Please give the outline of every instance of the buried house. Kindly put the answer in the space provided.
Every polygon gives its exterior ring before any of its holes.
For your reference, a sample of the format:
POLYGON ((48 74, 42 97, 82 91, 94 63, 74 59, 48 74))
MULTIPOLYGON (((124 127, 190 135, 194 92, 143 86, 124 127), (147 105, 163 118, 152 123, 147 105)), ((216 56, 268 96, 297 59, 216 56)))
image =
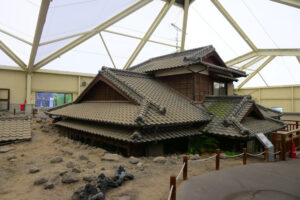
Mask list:
POLYGON ((212 46, 208 46, 171 54, 150 59, 127 70, 120 70, 103 67, 102 69, 86 89, 73 103, 53 108, 47 112, 51 117, 55 117, 55 124, 64 128, 67 133, 72 137, 99 142, 123 148, 127 150, 128 155, 137 154, 155 155, 163 153, 164 145, 179 138, 181 142, 188 141, 188 137, 199 135, 204 133, 240 139, 246 141, 250 140, 257 133, 261 132, 266 134, 283 128, 285 124, 275 118, 280 114, 257 105, 249 96, 233 96, 233 81, 237 81, 237 78, 246 76, 245 72, 227 67, 212 46))

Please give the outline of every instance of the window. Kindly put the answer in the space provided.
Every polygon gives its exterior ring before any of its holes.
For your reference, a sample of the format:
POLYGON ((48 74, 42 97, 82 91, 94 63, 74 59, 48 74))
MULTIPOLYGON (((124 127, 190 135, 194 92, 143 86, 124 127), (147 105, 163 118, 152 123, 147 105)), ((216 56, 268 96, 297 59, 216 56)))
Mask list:
POLYGON ((218 82, 214 82, 213 85, 213 95, 216 96, 223 96, 227 95, 227 88, 225 83, 218 82))
POLYGON ((71 93, 36 93, 36 102, 35 106, 38 107, 53 107, 62 105, 66 103, 69 103, 73 101, 73 98, 71 93))
POLYGON ((279 112, 283 112, 283 108, 279 107, 272 107, 272 110, 279 111, 279 112))

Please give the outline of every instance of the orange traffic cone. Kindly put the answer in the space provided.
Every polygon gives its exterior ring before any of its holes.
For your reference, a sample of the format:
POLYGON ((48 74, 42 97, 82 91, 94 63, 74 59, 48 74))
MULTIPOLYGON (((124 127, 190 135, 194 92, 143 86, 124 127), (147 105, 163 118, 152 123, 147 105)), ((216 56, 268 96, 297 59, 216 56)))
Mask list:
POLYGON ((297 156, 295 146, 295 144, 292 140, 292 150, 290 154, 290 158, 299 158, 297 156))

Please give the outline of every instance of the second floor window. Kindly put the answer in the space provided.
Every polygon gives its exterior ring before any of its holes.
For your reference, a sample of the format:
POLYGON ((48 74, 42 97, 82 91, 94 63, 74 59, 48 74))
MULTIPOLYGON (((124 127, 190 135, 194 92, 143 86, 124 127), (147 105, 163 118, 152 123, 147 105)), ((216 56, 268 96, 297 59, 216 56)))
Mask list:
POLYGON ((214 82, 213 85, 213 95, 216 96, 225 96, 227 95, 227 91, 226 84, 221 82, 214 82))

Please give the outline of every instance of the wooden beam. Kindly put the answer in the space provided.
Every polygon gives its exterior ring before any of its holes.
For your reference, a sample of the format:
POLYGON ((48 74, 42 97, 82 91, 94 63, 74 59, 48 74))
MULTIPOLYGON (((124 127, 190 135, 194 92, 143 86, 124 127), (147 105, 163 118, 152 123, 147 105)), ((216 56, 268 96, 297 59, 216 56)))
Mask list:
POLYGON ((125 69, 129 68, 142 49, 157 27, 175 1, 176 0, 171 0, 170 2, 166 2, 165 4, 156 18, 146 33, 143 38, 140 42, 137 47, 128 60, 123 69, 125 69))
POLYGON ((41 37, 43 29, 45 23, 48 10, 50 2, 50 0, 42 0, 41 6, 40 8, 39 15, 35 32, 33 43, 31 50, 30 59, 29 58, 28 68, 28 72, 31 73, 33 68, 33 67, 37 52, 41 37))
POLYGON ((26 65, 15 53, 0 40, 0 49, 15 62, 20 67, 25 71, 26 71, 26 65))
POLYGON ((257 48, 254 44, 246 34, 237 23, 226 10, 218 0, 211 0, 212 2, 222 14, 228 21, 238 33, 250 47, 254 52, 255 50, 256 52, 257 48))
POLYGON ((238 86, 237 90, 239 90, 241 88, 250 80, 258 73, 268 64, 276 57, 274 56, 270 56, 266 61, 253 72, 238 86))
POLYGON ((256 63, 265 58, 267 56, 259 56, 255 58, 242 66, 238 68, 240 70, 244 70, 256 63))
POLYGON ((285 5, 294 7, 300 9, 300 0, 270 0, 272 1, 283 4, 285 5))
POLYGON ((105 29, 119 21, 137 10, 143 7, 149 3, 153 1, 151 0, 141 0, 136 3, 118 14, 113 17, 102 23, 92 30, 83 35, 77 39, 68 44, 40 61, 34 66, 34 70, 38 70, 39 69, 48 63, 65 53, 82 43, 100 32, 101 31, 105 29))

